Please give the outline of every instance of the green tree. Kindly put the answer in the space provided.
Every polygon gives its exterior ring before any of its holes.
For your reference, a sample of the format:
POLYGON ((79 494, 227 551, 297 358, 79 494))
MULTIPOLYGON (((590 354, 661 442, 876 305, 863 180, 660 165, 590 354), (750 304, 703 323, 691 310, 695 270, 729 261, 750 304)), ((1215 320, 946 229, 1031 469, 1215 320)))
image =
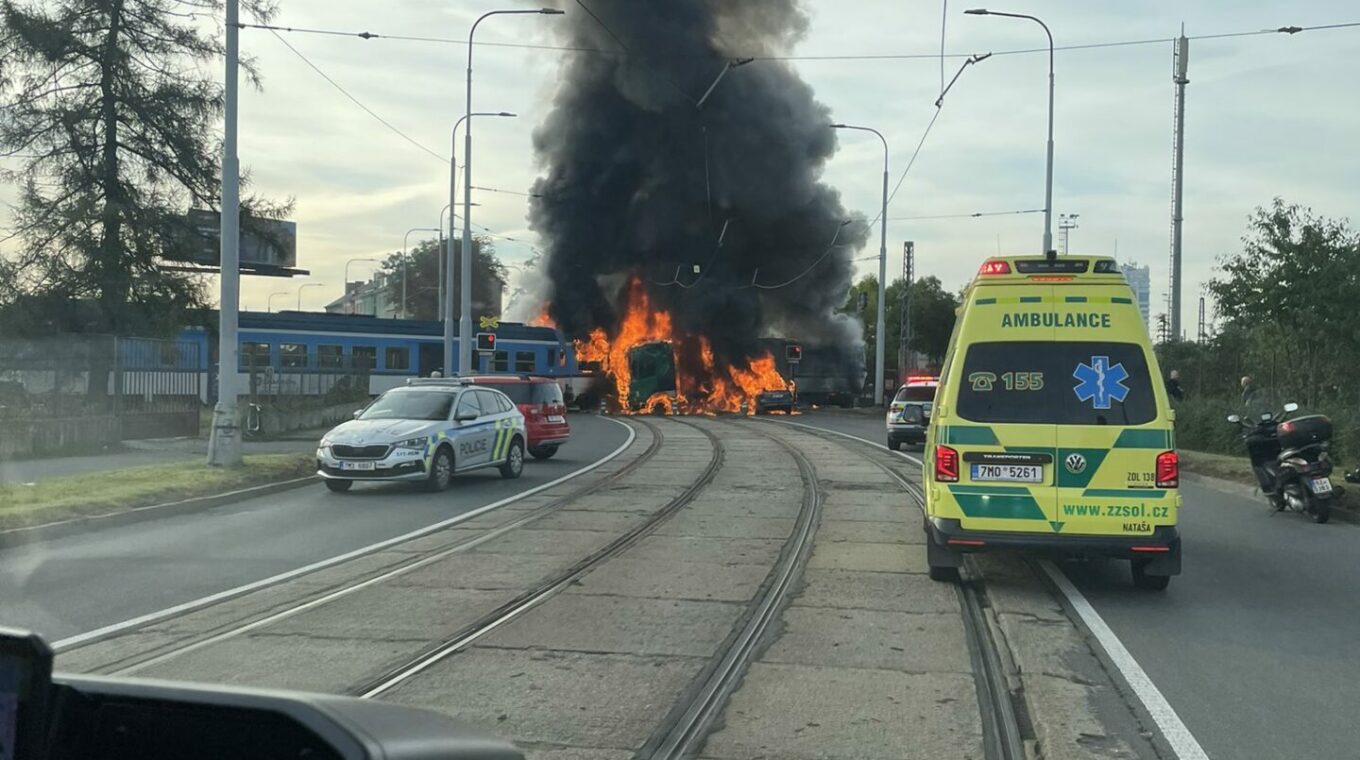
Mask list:
MULTIPOLYGON (((17 254, 0 263, 0 309, 23 320, 0 319, 4 323, 38 330, 167 331, 205 301, 201 278, 163 268, 164 261, 183 260, 192 249, 184 213, 192 207, 216 208, 219 178, 217 124, 223 104, 222 87, 205 68, 223 54, 222 35, 201 23, 222 6, 218 0, 0 0, 0 97, 7 105, 0 127, 0 152, 22 157, 21 168, 0 175, 20 188, 14 223, 20 244, 17 254), (44 315, 32 315, 31 307, 86 301, 97 306, 94 318, 81 308, 57 308, 44 315)), ((247 198, 246 208, 263 217, 286 214, 287 208, 247 198)), ((266 19, 274 10, 269 0, 246 0, 246 9, 266 19)), ((257 82, 248 58, 243 70, 257 82)))
POLYGON ((1356 293, 1360 293, 1360 238, 1345 221, 1321 218, 1309 209, 1276 198, 1269 208, 1257 208, 1250 221, 1241 252, 1220 258, 1220 273, 1208 286, 1227 327, 1246 336, 1245 345, 1253 375, 1276 397, 1290 396, 1302 403, 1313 405, 1325 398, 1343 397, 1354 402, 1355 367, 1360 363, 1360 311, 1355 308, 1356 293))
MULTIPOLYGON (((938 278, 932 276, 919 279, 911 285, 911 305, 910 310, 912 339, 909 346, 912 350, 926 355, 929 360, 936 363, 942 361, 954 323, 958 302, 955 296, 944 289, 938 278)), ((876 333, 877 277, 870 275, 863 278, 851 288, 842 312, 860 316, 864 326, 866 367, 873 367, 876 333)), ((902 298, 906 287, 905 281, 899 278, 888 285, 885 291, 885 320, 886 324, 885 364, 888 369, 897 370, 897 351, 901 337, 902 298)))
POLYGON ((942 363, 954 325, 959 301, 955 295, 944 289, 939 279, 933 276, 917 279, 912 285, 910 316, 911 337, 910 348, 927 356, 932 363, 942 363))
MULTIPOLYGON (((406 312, 412 319, 439 320, 438 307, 440 274, 439 243, 435 240, 424 240, 406 254, 406 312)), ((473 289, 472 296, 474 321, 480 316, 499 316, 501 296, 508 278, 506 269, 499 259, 493 242, 485 237, 475 237, 473 243, 473 289)), ((386 280, 386 296, 390 303, 401 303, 402 293, 403 253, 395 252, 386 257, 382 265, 386 280)), ((454 240, 453 245, 455 266, 461 251, 461 240, 454 240)), ((454 307, 457 314, 459 307, 459 295, 455 284, 454 307)))

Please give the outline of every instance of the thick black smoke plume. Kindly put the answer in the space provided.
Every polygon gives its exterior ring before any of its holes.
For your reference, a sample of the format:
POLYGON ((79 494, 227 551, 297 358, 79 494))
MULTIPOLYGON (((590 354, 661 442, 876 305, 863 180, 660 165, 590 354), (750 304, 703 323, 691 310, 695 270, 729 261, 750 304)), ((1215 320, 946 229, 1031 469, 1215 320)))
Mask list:
POLYGON ((739 365, 758 353, 757 338, 772 336, 795 338, 813 345, 844 345, 847 356, 859 356, 860 325, 834 310, 841 306, 852 277, 851 256, 866 240, 868 224, 844 210, 838 192, 819 180, 825 162, 837 148, 829 111, 786 63, 760 59, 730 70, 700 107, 698 103, 728 62, 786 52, 806 32, 807 20, 795 0, 583 0, 565 0, 566 17, 557 23, 570 46, 607 52, 568 52, 551 112, 535 132, 535 147, 546 172, 536 185, 530 223, 546 240, 549 314, 567 335, 579 339, 597 327, 612 328, 630 276, 640 277, 655 304, 668 308, 682 332, 708 336, 718 359, 739 365))

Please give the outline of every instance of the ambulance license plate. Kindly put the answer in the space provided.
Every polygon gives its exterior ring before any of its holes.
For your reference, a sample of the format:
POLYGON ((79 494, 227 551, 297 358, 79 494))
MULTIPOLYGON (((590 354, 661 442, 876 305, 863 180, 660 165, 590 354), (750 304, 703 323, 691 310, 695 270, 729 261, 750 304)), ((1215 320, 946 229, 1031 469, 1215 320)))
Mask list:
POLYGON ((980 464, 971 464, 971 480, 977 481, 1022 482, 1039 483, 1043 481, 1043 467, 1038 465, 980 464))
POLYGON ((1319 494, 1332 493, 1332 485, 1327 477, 1316 477, 1310 481, 1309 485, 1314 494, 1319 494))
POLYGON ((347 471, 371 471, 375 470, 376 462, 366 461, 341 461, 341 469, 347 471))

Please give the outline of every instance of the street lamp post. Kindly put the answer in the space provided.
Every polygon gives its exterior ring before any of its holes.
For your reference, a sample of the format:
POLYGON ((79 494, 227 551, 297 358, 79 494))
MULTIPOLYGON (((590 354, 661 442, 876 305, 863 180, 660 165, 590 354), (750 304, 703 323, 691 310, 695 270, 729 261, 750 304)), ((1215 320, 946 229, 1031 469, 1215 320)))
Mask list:
POLYGON ((288 291, 279 291, 281 292, 276 292, 269 295, 267 301, 267 312, 272 313, 272 303, 274 298, 278 296, 287 296, 292 294, 288 291))
POLYGON ((325 287, 324 283, 304 283, 298 288, 297 305, 298 311, 302 311, 302 294, 306 287, 325 287))
POLYGON ((238 321, 240 276, 239 265, 239 192, 240 182, 237 133, 239 53, 239 0, 226 0, 224 26, 224 126, 221 167, 220 264, 218 391, 207 455, 207 464, 221 466, 239 466, 242 462, 242 450, 237 417, 237 391, 238 321))
POLYGON ((1045 199, 1045 227, 1043 241, 1043 253, 1047 255, 1054 250, 1052 244, 1052 207, 1054 142, 1053 138, 1054 126, 1054 44, 1051 32, 1045 23, 1037 17, 1031 15, 992 11, 985 9, 970 9, 964 12, 969 15, 989 15, 1032 20, 1042 26, 1049 40, 1049 77, 1047 160, 1045 199))
POLYGON ((876 321, 875 350, 875 381, 874 402, 877 407, 884 403, 885 348, 885 325, 886 231, 889 175, 889 152, 886 140, 879 130, 868 127, 843 124, 832 124, 831 128, 870 132, 876 135, 882 143, 884 156, 883 171, 882 202, 880 217, 881 226, 876 321))
MULTIPOLYGON (((460 310, 459 333, 463 338, 459 341, 458 366, 463 373, 471 366, 472 344, 468 338, 472 331, 471 305, 472 295, 471 281, 472 277, 472 249, 470 213, 470 196, 472 181, 472 67, 474 47, 473 40, 478 25, 484 20, 495 15, 521 15, 525 14, 562 15, 564 11, 554 8, 543 8, 534 10, 496 10, 482 14, 471 26, 468 38, 468 60, 466 74, 466 91, 465 118, 467 122, 464 146, 464 205, 461 265, 460 310)), ((449 339, 446 326, 446 347, 449 339)), ((452 369, 446 366, 446 372, 452 369)))
MULTIPOLYGON (((354 263, 360 262, 379 263, 378 260, 371 258, 361 258, 348 259, 345 268, 344 288, 346 296, 348 293, 348 283, 351 281, 349 277, 349 266, 354 263)), ((350 314, 354 313, 353 304, 353 299, 350 299, 350 314)))
POLYGON ((407 250, 408 248, 409 236, 412 232, 423 231, 434 231, 438 233, 442 232, 441 228, 432 228, 416 227, 408 230, 403 239, 402 268, 401 315, 403 319, 408 318, 409 312, 407 306, 407 272, 409 264, 407 250))
MULTIPOLYGON (((501 112, 477 112, 464 115, 456 121, 451 134, 450 180, 449 189, 450 202, 445 211, 449 211, 448 226, 448 246, 442 259, 441 286, 445 295, 441 302, 441 317, 444 323, 443 349, 444 372, 446 376, 452 376, 451 368, 454 356, 454 316, 452 295, 454 286, 453 262, 453 245, 456 215, 453 211, 456 207, 457 169, 457 132, 459 127, 472 116, 485 116, 515 118, 516 114, 503 111, 501 112)), ((441 230, 445 224, 441 213, 441 230)))

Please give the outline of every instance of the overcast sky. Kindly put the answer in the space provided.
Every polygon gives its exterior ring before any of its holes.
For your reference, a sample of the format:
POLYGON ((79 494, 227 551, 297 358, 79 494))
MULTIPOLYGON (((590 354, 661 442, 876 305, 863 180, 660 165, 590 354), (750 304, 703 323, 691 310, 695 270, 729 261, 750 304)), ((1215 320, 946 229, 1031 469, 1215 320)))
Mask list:
MULTIPOLYGON (((1352 216, 1360 201, 1360 151, 1355 150, 1360 118, 1355 94, 1360 75, 1360 27, 1190 41, 1185 199, 1185 328, 1193 338, 1196 299, 1218 256, 1238 250, 1250 210, 1278 195, 1328 216, 1352 216)), ((447 164, 385 127, 331 85, 268 31, 244 30, 241 49, 259 62, 264 90, 243 93, 239 153, 259 193, 296 199, 299 265, 328 287, 304 290, 303 307, 317 309, 340 293, 345 262, 398 250, 408 228, 434 227, 447 200, 447 164)), ((1042 213, 930 220, 909 217, 1036 209, 1043 207, 1047 55, 1000 53, 1044 46, 1043 30, 1027 21, 963 15, 965 1, 948 3, 945 53, 998 52, 961 76, 889 210, 889 275, 900 270, 902 241, 915 240, 919 273, 938 275, 951 289, 962 286, 986 254, 1039 252, 1042 213)), ((1162 311, 1168 280, 1173 96, 1171 42, 1057 52, 1055 235, 1058 213, 1079 214, 1071 251, 1110 254, 1152 266, 1154 313, 1162 311)), ((889 140, 894 184, 931 117, 940 85, 941 0, 803 0, 811 21, 809 35, 792 53, 803 56, 925 54, 921 58, 801 61, 792 63, 838 120, 877 127, 889 140)), ((480 120, 475 128, 474 184, 513 192, 474 192, 473 222, 522 242, 500 240, 499 249, 507 264, 524 262, 537 238, 527 228, 525 191, 538 174, 529 135, 549 106, 563 52, 478 46, 473 108, 516 112, 519 119, 480 120)), ((285 33, 287 41, 363 104, 432 153, 448 156, 450 126, 463 111, 465 48, 460 45, 285 33)), ((992 8, 1044 17, 1059 46, 1172 38, 1183 24, 1189 37, 1360 21, 1360 7, 1340 0, 1273 2, 1230 0, 1103 2, 1001 0, 992 8)), ((477 14, 499 7, 524 7, 516 0, 280 0, 279 25, 461 39, 477 14)), ((880 201, 881 148, 871 135, 845 133, 825 176, 853 208, 873 217, 880 201)), ((551 16, 494 17, 477 30, 479 42, 551 43, 551 16)), ((242 286, 244 307, 262 310, 270 293, 295 292, 302 282, 249 277, 242 286)), ((952 77, 962 59, 946 58, 943 76, 952 77)), ((877 235, 857 257, 877 254, 877 235)), ((357 262, 350 269, 356 277, 372 264, 357 262)), ((0 200, 13 201, 12 188, 0 188, 0 200)))

